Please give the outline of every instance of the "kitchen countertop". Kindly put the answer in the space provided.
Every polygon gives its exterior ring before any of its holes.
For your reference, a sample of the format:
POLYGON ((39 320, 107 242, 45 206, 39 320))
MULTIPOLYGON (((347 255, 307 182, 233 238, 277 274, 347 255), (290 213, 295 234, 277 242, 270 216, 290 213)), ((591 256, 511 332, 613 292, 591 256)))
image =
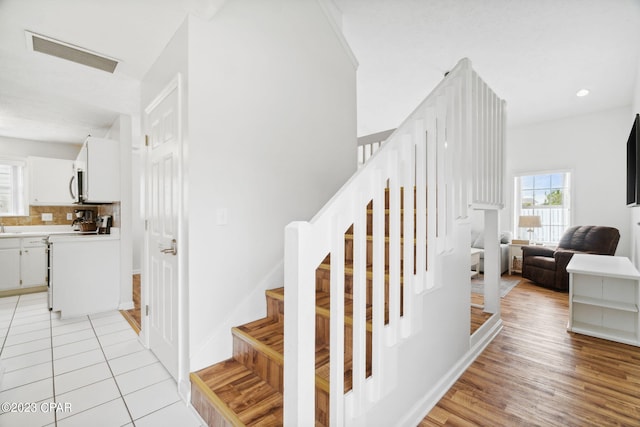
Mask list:
POLYGON ((78 236, 97 237, 109 237, 119 239, 119 228, 111 228, 111 234, 97 234, 97 232, 88 232, 74 231, 68 226, 5 226, 5 232, 0 232, 0 239, 8 238, 35 237, 59 236, 80 237, 78 236))

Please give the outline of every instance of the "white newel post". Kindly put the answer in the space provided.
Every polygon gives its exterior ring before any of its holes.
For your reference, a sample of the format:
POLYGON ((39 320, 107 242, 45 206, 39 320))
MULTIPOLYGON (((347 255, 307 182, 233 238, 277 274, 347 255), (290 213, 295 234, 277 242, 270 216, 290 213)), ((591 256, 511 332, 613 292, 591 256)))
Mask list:
POLYGON ((485 253, 484 272, 484 279, 485 297, 484 301, 485 311, 491 313, 499 313, 500 309, 500 303, 499 286, 501 269, 500 266, 500 240, 498 228, 498 210, 484 210, 485 253))
POLYGON ((284 426, 289 427, 315 425, 315 275, 315 269, 308 265, 310 257, 304 255, 309 252, 311 228, 308 222, 294 222, 285 227, 285 250, 284 271, 285 293, 285 333, 284 358, 285 362, 284 375, 284 426))

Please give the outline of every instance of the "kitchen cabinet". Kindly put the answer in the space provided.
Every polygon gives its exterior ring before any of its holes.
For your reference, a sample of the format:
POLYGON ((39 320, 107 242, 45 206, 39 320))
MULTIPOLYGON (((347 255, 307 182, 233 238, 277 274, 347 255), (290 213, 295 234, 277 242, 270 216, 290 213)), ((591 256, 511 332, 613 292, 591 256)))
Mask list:
POLYGON ((0 290, 17 290, 22 288, 46 285, 47 275, 47 261, 46 246, 41 238, 5 238, 0 240, 0 278, 0 290))
POLYGON ((50 275, 51 296, 50 305, 53 311, 59 311, 62 319, 118 309, 120 299, 120 270, 119 239, 113 235, 93 235, 91 236, 53 236, 49 237, 50 249, 50 260, 51 266, 50 275))
POLYGON ((114 202, 120 200, 120 159, 119 142, 114 140, 88 137, 80 151, 75 163, 75 168, 83 170, 84 174, 82 186, 84 203, 95 203, 114 202))
POLYGON ((21 283, 22 287, 42 286, 47 284, 47 256, 46 245, 41 238, 23 238, 21 248, 20 268, 21 274, 21 283))
POLYGON ((74 161, 72 160, 38 157, 28 157, 29 177, 29 200, 31 205, 67 205, 74 202, 69 190, 69 182, 73 172, 74 161))
POLYGON ((17 289, 20 287, 20 239, 0 239, 0 271, 2 272, 0 275, 0 290, 17 289))

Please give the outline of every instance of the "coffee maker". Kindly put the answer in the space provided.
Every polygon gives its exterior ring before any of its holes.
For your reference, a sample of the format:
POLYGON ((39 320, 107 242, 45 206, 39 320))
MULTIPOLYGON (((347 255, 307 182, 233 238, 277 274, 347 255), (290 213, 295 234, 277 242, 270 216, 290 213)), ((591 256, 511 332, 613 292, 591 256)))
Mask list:
POLYGON ((110 215, 100 215, 102 216, 98 216, 98 234, 110 234, 110 230, 112 226, 112 216, 110 215))
MULTIPOLYGON (((72 226, 75 231, 86 231, 87 226, 94 222, 93 219, 93 211, 89 209, 75 209, 75 218, 72 223, 72 226)), ((92 229, 95 230, 95 227, 92 229)))

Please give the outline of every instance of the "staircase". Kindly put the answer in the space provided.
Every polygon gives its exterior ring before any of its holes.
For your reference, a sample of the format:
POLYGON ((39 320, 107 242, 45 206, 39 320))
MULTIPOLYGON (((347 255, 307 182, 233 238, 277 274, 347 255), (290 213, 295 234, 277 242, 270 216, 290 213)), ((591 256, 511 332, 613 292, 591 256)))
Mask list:
MULTIPOLYGON (((209 426, 243 425, 278 426, 283 424, 284 308, 284 287, 266 291, 267 316, 263 318, 232 329, 234 357, 191 374, 192 390, 192 403, 209 426)), ((330 307, 331 255, 327 254, 316 270, 315 299, 316 303, 315 392, 316 426, 329 426, 329 379, 330 307)), ((345 342, 344 365, 344 389, 347 393, 352 387, 352 367, 351 338, 353 334, 353 264, 354 244, 353 225, 344 234, 345 255, 344 260, 345 283, 344 304, 344 332, 345 342)), ((371 283, 373 259, 373 202, 366 205, 367 225, 367 284, 366 300, 367 336, 366 367, 367 377, 371 374, 372 288, 371 283)), ((387 264, 385 285, 385 325, 389 322, 388 238, 389 226, 389 193, 388 188, 385 192, 385 263, 387 264)), ((404 206, 401 205, 400 219, 404 222, 404 206)), ((401 283, 401 302, 403 292, 401 283)), ((415 249, 415 235, 413 239, 415 249)))
MULTIPOLYGON (((478 208, 494 212, 503 206, 504 104, 471 68, 470 62, 464 58, 310 222, 293 222, 285 228, 284 287, 266 291, 267 317, 233 328, 233 358, 190 374, 193 405, 210 426, 246 425, 329 426, 385 424, 416 425, 456 378, 494 335, 496 329, 474 334, 473 343, 469 338, 468 270, 469 266, 469 208, 478 208), (416 402, 404 398, 407 394, 425 396, 416 402)), ((494 217, 497 237, 497 213, 494 217)))

